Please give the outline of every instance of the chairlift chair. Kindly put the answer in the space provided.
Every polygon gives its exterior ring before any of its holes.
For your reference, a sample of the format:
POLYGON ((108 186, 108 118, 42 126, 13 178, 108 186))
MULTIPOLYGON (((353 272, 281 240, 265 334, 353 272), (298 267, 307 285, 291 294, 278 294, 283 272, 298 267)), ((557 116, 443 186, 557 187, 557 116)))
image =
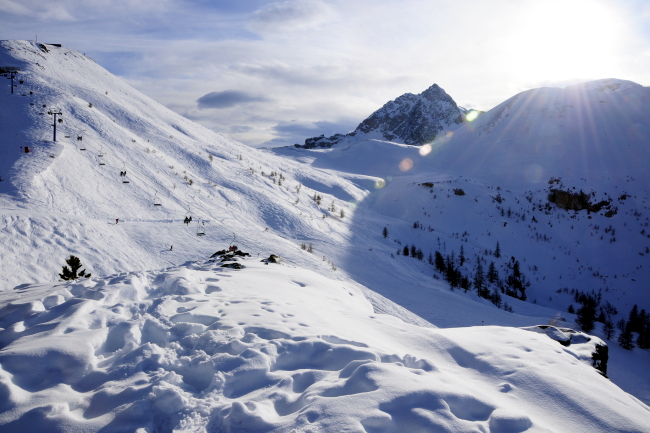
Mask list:
POLYGON ((162 206, 162 202, 161 202, 160 198, 157 197, 157 191, 154 197, 153 202, 154 206, 162 206))
POLYGON ((204 236, 205 234, 204 222, 203 224, 199 218, 199 220, 197 223, 197 236, 204 236))
POLYGON ((127 163, 123 162, 123 167, 120 173, 120 175, 122 178, 122 183, 126 184, 130 183, 130 180, 126 173, 127 173, 126 168, 126 164, 127 163))

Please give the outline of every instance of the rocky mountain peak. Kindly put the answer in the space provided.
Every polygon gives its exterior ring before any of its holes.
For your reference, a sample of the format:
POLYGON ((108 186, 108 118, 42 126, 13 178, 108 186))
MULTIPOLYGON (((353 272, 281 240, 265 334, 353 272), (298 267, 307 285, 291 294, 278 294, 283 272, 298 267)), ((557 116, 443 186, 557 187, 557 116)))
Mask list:
POLYGON ((421 145, 432 141, 443 131, 456 129, 465 121, 464 112, 446 92, 438 84, 434 84, 418 95, 407 93, 387 103, 358 125, 354 131, 347 134, 336 134, 330 137, 323 136, 306 139, 304 145, 294 145, 301 148, 330 147, 337 143, 357 141, 368 138, 376 138, 404 144, 421 145))

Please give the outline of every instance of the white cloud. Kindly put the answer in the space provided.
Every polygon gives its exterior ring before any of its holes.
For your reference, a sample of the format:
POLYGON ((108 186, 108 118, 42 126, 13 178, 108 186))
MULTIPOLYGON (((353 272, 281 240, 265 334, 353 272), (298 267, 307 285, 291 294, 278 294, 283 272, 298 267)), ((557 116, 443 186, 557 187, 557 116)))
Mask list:
POLYGON ((160 12, 168 10, 174 0, 96 0, 92 1, 80 0, 61 0, 46 2, 39 0, 22 0, 18 2, 14 0, 0 0, 0 11, 29 17, 40 20, 67 21, 76 21, 88 19, 104 19, 119 16, 125 17, 129 14, 160 12))
POLYGON ((334 19, 335 15, 331 7, 323 2, 315 0, 291 0, 289 1, 277 2, 269 4, 259 9, 253 13, 252 19, 248 26, 250 30, 257 32, 280 31, 292 31, 309 29, 330 21, 334 19))

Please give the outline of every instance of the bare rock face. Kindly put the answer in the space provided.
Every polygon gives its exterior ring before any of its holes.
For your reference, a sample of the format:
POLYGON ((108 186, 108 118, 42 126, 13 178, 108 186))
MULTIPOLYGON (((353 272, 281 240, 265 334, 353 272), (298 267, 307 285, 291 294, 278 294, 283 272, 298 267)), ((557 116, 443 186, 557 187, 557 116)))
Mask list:
POLYGON ((443 89, 434 84, 419 95, 407 93, 387 103, 360 124, 354 131, 347 134, 336 134, 330 137, 320 136, 307 139, 304 145, 294 145, 301 148, 329 147, 351 137, 360 138, 366 135, 375 133, 376 138, 382 137, 387 140, 399 143, 414 145, 421 145, 433 141, 442 131, 455 129, 465 122, 465 113, 443 89))

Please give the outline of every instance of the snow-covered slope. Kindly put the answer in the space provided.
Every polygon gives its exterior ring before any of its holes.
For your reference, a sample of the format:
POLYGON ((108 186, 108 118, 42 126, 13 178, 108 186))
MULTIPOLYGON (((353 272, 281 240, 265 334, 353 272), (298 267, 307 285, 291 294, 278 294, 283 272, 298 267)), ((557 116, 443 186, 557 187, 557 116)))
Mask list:
MULTIPOLYGON (((588 360, 597 339, 565 349, 544 335, 483 325, 523 327, 547 323, 566 306, 566 299, 541 305, 507 298, 515 313, 499 309, 470 291, 451 291, 426 262, 393 253, 407 243, 449 252, 464 244, 470 261, 494 244, 499 217, 480 214, 495 211, 491 184, 436 174, 421 168, 428 160, 417 147, 375 141, 312 152, 296 149, 291 159, 269 151, 251 149, 184 119, 144 96, 75 51, 21 41, 3 41, 0 64, 20 66, 18 94, 0 93, 0 174, 2 302, 0 364, 7 404, 0 410, 4 431, 22 431, 26 424, 54 431, 144 428, 152 431, 237 429, 239 421, 251 431, 292 431, 306 418, 313 431, 338 431, 351 424, 359 431, 425 431, 443 420, 448 429, 563 431, 551 411, 532 409, 531 390, 517 396, 516 389, 546 389, 564 404, 565 414, 599 431, 617 423, 636 432, 648 409, 596 374, 588 360), (445 196, 446 189, 471 184, 480 202, 474 210, 483 223, 469 237, 452 230, 451 220, 470 224, 475 214, 463 212, 470 197, 445 196), (240 273, 203 262, 213 252, 234 243, 252 255, 240 273), (56 284, 65 257, 76 254, 94 278, 75 284, 56 284), (572 374, 552 376, 546 363, 529 369, 545 352, 553 363, 572 374), (51 140, 53 107, 63 111, 56 144, 51 140), (272 253, 280 255, 287 266, 263 265, 258 260, 272 253), (438 387, 430 373, 448 370, 454 379, 438 387), (602 409, 599 395, 617 396, 616 410, 602 409), (257 301, 278 303, 265 313, 248 309, 257 301), (288 351, 287 365, 277 366, 273 347, 288 351), (377 365, 362 368, 353 362, 362 351, 377 365), (415 219, 435 226, 435 233, 412 227, 415 219), (510 382, 512 368, 521 365, 521 385, 510 382), (384 150, 361 162, 353 158, 373 148, 384 150), (336 352, 334 362, 308 348, 336 352), (470 329, 435 331, 431 327, 477 326, 470 329), (416 359, 428 359, 436 369, 427 372, 416 359), (436 181, 436 193, 417 184, 436 181), (294 291, 316 287, 306 298, 294 291), (481 396, 472 394, 470 380, 475 380, 481 396), (349 402, 366 394, 358 407, 349 402), (212 308, 216 296, 224 306, 212 308), (388 225, 390 237, 380 235, 388 225), (581 388, 594 394, 578 395, 581 388), (191 214, 192 225, 182 223, 191 214)), ((613 345, 608 376, 647 404, 650 390, 639 366, 650 365, 646 351, 625 352, 613 345)), ((535 259, 514 236, 501 238, 504 255, 535 259)), ((523 200, 521 194, 502 191, 508 204, 523 200)), ((496 259, 501 273, 506 271, 508 258, 496 259)))
POLYGON ((650 164, 650 120, 647 114, 650 103, 650 88, 624 81, 604 80, 565 88, 542 88, 526 91, 514 96, 453 133, 436 141, 428 158, 427 169, 444 170, 448 173, 478 178, 509 189, 524 190, 531 188, 542 188, 551 177, 561 178, 567 186, 583 188, 629 188, 636 184, 643 188, 650 186, 647 168, 650 164))
MULTIPOLYGON (((387 296, 439 326, 463 326, 460 322, 472 316, 479 325, 485 312, 447 300, 440 304, 422 302, 422 298, 405 289, 403 281, 427 287, 422 275, 446 278, 425 261, 435 251, 456 258, 455 267, 472 280, 480 259, 484 272, 493 261, 501 279, 512 273, 513 257, 530 283, 526 303, 504 298, 520 314, 536 314, 532 304, 548 306, 572 322, 577 316, 567 312, 568 307, 579 308, 578 297, 583 293, 598 299, 601 307, 614 306, 613 321, 627 320, 633 305, 650 312, 650 295, 644 282, 650 280, 650 185, 647 131, 650 127, 646 114, 650 109, 648 88, 623 83, 615 93, 588 89, 601 87, 601 82, 568 89, 535 89, 514 97, 430 146, 418 147, 373 140, 322 150, 280 148, 275 153, 308 163, 317 168, 377 177, 382 180, 367 186, 371 192, 354 212, 361 225, 381 236, 384 226, 390 233, 382 246, 373 246, 372 258, 353 252, 346 261, 359 263, 350 269, 355 279, 387 296), (593 204, 605 200, 608 204, 597 212, 565 210, 548 201, 550 189, 588 193, 593 204), (371 274, 354 273, 391 254, 395 258, 371 274), (402 255, 404 245, 422 250, 424 262, 402 255), (502 257, 494 257, 498 242, 502 257), (465 261, 458 260, 462 247, 465 261)), ((650 396, 644 389, 647 375, 639 379, 625 379, 626 388, 645 399, 650 396)), ((637 348, 621 355, 648 367, 648 352, 637 348)), ((597 322, 595 332, 602 336, 603 325, 597 322)), ((617 330, 610 341, 617 349, 617 330)), ((609 86, 620 81, 605 80, 609 86)))
POLYGON ((327 201, 340 197, 345 208, 345 200, 361 200, 365 192, 345 180, 237 143, 181 117, 136 91, 89 59, 72 50, 48 46, 48 53, 31 42, 4 41, 0 53, 0 64, 14 64, 22 68, 17 94, 1 93, 0 162, 0 204, 3 208, 0 241, 3 247, 0 271, 4 277, 1 285, 4 290, 26 282, 55 281, 66 254, 78 254, 94 274, 107 275, 127 269, 156 269, 213 252, 215 245, 233 240, 257 253, 269 249, 282 250, 282 254, 300 256, 299 243, 325 236, 333 242, 342 242, 348 235, 348 227, 333 219, 322 220, 323 212, 307 197, 314 192, 306 187, 298 191, 299 184, 335 191, 337 197, 322 193, 327 201), (52 142, 52 117, 46 113, 55 107, 63 112, 56 143, 52 142), (182 224, 186 216, 194 217, 191 226, 182 224), (21 153, 22 146, 28 146, 32 153, 21 153), (196 236, 200 225, 206 236, 196 236), (158 198, 163 206, 154 206, 158 198))
POLYGON ((438 85, 434 84, 418 95, 407 93, 387 103, 358 125, 354 131, 346 134, 336 134, 330 137, 319 136, 306 139, 304 145, 295 145, 295 147, 312 148, 329 148, 336 144, 340 146, 367 140, 379 139, 399 143, 418 145, 430 142, 445 132, 455 130, 465 122, 465 109, 458 107, 454 100, 438 85))
POLYGON ((357 286, 330 279, 304 269, 278 264, 264 264, 256 258, 239 257, 240 270, 221 267, 222 261, 203 261, 158 272, 125 273, 106 279, 60 284, 39 284, 0 294, 3 303, 0 359, 1 427, 2 432, 53 431, 322 432, 521 432, 598 432, 613 431, 644 432, 650 423, 650 410, 591 368, 591 355, 598 340, 576 333, 567 348, 542 333, 512 328, 486 327, 440 330, 409 325, 391 316, 376 314, 357 286))

